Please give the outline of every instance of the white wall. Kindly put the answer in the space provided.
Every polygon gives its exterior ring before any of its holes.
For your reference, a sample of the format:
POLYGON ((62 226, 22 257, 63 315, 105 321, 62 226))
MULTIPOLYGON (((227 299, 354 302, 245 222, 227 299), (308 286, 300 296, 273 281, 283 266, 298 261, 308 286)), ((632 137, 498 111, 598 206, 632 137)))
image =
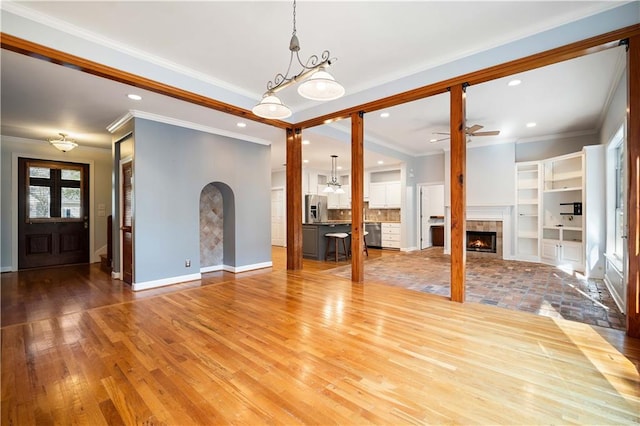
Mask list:
MULTIPOLYGON (((471 147, 467 150, 466 175, 466 200, 467 206, 502 206, 515 204, 515 143, 484 146, 475 148, 471 147)), ((445 156, 445 205, 450 207, 450 151, 446 151, 445 156)))

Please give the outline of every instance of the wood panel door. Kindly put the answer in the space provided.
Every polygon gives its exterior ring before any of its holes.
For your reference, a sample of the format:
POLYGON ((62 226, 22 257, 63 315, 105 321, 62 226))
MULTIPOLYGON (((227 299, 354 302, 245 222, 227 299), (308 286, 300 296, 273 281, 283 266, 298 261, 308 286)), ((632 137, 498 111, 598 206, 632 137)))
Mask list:
POLYGON ((133 235, 132 231, 133 219, 133 171, 132 162, 130 161, 122 164, 122 212, 121 219, 122 245, 122 280, 132 285, 133 279, 133 235))
POLYGON ((18 269, 24 269, 82 263, 88 263, 90 259, 89 246, 89 166, 84 164, 38 160, 25 158, 18 158, 18 269))

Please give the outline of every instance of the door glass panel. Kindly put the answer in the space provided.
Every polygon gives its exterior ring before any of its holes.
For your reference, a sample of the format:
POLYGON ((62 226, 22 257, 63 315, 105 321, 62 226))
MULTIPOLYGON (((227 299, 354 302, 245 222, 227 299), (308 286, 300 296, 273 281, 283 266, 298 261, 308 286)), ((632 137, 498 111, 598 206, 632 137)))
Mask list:
POLYGON ((61 172, 61 179, 64 180, 69 180, 80 181, 81 179, 81 174, 80 170, 76 170, 62 169, 61 172))
POLYGON ((28 205, 29 218, 50 218, 50 209, 51 200, 49 187, 39 186, 29 186, 29 207, 28 205))
POLYGON ((81 218, 81 192, 80 188, 75 188, 61 187, 61 217, 68 218, 81 218))
POLYGON ((46 178, 46 179, 50 178, 50 170, 49 168, 39 167, 29 167, 29 177, 36 178, 46 178))

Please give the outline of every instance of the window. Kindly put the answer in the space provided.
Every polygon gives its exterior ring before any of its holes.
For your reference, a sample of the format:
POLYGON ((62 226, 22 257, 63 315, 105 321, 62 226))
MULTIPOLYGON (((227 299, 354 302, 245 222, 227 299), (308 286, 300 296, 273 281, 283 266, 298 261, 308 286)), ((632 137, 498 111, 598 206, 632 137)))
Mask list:
POLYGON ((615 157, 614 155, 615 166, 615 238, 614 254, 620 259, 623 259, 624 229, 624 203, 625 199, 624 186, 624 179, 625 175, 624 171, 624 145, 620 142, 615 149, 615 157))
POLYGON ((83 174, 81 168, 71 165, 62 165, 40 164, 36 162, 29 162, 27 166, 27 187, 28 191, 27 204, 28 220, 34 219, 43 220, 52 219, 81 220, 83 216, 82 205, 82 186, 83 174))

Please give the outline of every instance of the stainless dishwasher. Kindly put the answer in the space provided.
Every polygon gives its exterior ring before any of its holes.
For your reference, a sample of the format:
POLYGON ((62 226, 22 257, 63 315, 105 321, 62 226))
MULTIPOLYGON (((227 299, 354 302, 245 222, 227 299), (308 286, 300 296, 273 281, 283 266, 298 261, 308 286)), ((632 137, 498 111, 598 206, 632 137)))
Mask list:
POLYGON ((382 247, 381 238, 381 222, 371 222, 369 223, 365 223, 365 231, 369 232, 366 238, 366 242, 368 247, 375 247, 380 248, 382 247))

